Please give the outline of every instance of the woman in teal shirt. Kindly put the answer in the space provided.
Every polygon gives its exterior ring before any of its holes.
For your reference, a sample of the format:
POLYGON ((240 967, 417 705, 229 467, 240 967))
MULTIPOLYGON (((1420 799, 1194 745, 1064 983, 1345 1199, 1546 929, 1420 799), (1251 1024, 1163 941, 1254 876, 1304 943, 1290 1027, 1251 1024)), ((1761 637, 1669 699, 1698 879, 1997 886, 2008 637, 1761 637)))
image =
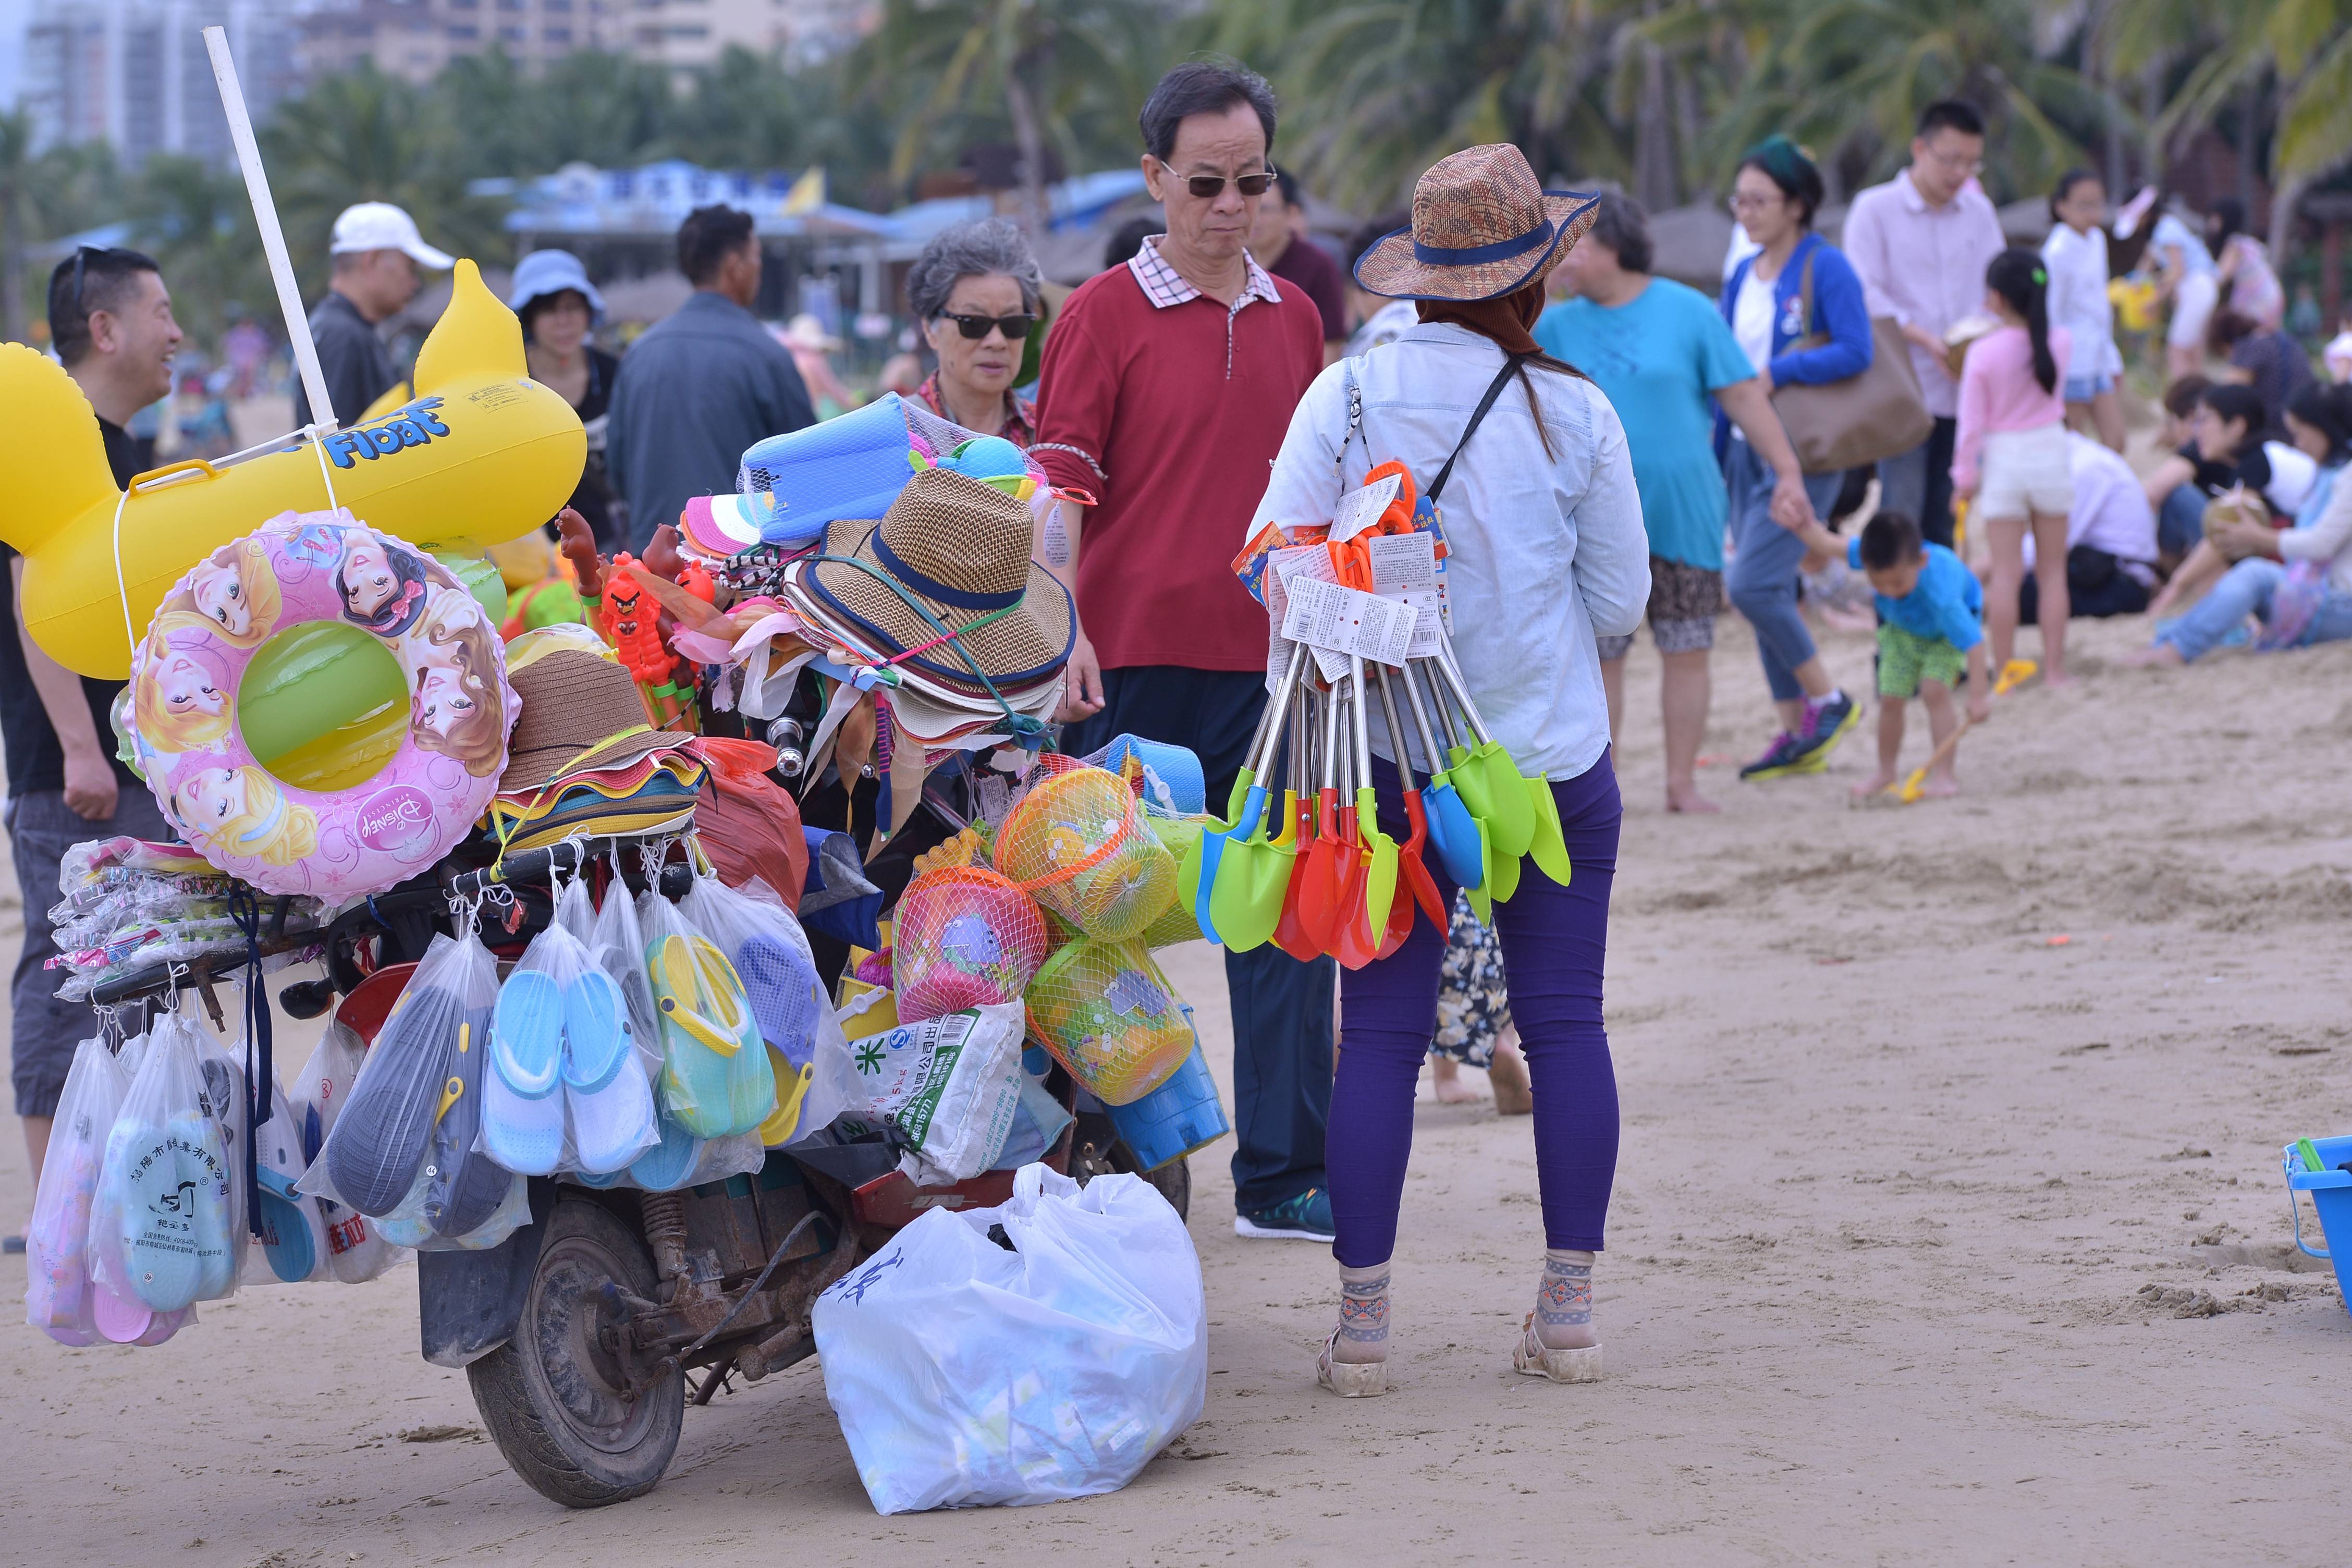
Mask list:
MULTIPOLYGON (((1663 662, 1662 698, 1669 812, 1711 813, 1719 809, 1697 792, 1694 772, 1708 711, 1714 621, 1724 606, 1724 544, 1727 507, 1726 483, 1713 447, 1717 403, 1777 476, 1772 510, 1799 522, 1813 518, 1799 464, 1748 358, 1713 300, 1684 285, 1652 276, 1653 249, 1643 208, 1624 195, 1603 195, 1595 225, 1554 274, 1574 296, 1547 309, 1533 331, 1539 345, 1588 374, 1613 404, 1624 428, 1651 551, 1652 589, 1646 616, 1663 662)), ((1633 638, 1599 639, 1612 731, 1622 731, 1623 659, 1633 638)))

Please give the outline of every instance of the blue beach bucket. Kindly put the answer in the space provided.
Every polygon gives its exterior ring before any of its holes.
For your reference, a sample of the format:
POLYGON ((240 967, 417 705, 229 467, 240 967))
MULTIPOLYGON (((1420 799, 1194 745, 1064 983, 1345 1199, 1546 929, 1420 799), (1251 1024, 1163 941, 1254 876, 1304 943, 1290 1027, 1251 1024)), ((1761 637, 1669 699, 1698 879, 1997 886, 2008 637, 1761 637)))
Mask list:
POLYGON ((2308 1257, 2332 1261, 2347 1311, 2352 1311, 2352 1169, 2341 1168, 2352 1164, 2352 1136, 2313 1140, 2324 1169, 2308 1171, 2294 1144, 2284 1149, 2284 1165, 2294 1227, 2295 1246, 2308 1257), (2293 1197, 2296 1192, 2309 1192, 2327 1248, 2323 1250, 2305 1242, 2300 1232, 2300 1209, 2293 1197))
POLYGON ((1160 1086, 1130 1103, 1105 1108, 1115 1129, 1135 1155, 1141 1170, 1150 1171, 1174 1162, 1225 1136, 1232 1130, 1198 1039, 1185 1063, 1160 1086))

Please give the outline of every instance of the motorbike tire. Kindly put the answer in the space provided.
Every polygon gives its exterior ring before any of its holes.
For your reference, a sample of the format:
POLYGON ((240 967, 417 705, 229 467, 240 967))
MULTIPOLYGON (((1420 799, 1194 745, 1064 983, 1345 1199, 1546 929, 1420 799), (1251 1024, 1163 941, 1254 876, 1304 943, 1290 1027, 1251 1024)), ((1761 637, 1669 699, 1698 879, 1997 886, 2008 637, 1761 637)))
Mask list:
POLYGON ((656 1297, 659 1279, 645 1243, 627 1225, 596 1202, 567 1197, 553 1206, 517 1331, 509 1342, 469 1363, 468 1381, 486 1426, 512 1468, 534 1491, 569 1508, 596 1508, 638 1497, 654 1489, 671 1460, 683 1426, 684 1373, 675 1372, 633 1401, 625 1398, 625 1377, 618 1363, 598 1344, 598 1331, 614 1319, 597 1299, 608 1280, 640 1299, 656 1297))
POLYGON ((1189 1205, 1192 1188, 1188 1158, 1180 1158, 1150 1172, 1135 1172, 1136 1159, 1125 1142, 1115 1142, 1110 1152, 1110 1160, 1115 1169, 1139 1174, 1144 1181, 1160 1192, 1181 1219, 1189 1220, 1189 1205))

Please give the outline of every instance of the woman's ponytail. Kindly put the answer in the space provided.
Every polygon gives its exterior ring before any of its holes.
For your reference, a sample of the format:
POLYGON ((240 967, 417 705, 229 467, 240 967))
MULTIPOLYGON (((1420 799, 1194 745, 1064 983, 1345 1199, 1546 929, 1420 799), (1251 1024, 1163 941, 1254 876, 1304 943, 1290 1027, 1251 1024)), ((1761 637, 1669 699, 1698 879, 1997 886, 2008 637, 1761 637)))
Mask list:
POLYGON ((2058 370, 2050 344, 2047 304, 2048 275, 2041 256, 2031 250, 2011 247, 1995 258, 1987 269, 1986 284, 2025 321, 2032 353, 2035 378, 2047 395, 2057 392, 2058 370))

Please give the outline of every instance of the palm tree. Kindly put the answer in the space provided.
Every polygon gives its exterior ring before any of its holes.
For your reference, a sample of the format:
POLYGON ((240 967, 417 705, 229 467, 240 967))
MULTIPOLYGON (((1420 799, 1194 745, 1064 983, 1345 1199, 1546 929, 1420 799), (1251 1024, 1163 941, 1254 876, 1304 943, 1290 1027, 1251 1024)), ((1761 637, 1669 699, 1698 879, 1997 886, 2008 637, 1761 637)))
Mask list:
POLYGON ((884 0, 877 26, 853 56, 850 79, 864 98, 887 106, 899 126, 890 166, 892 183, 903 184, 945 129, 984 132, 1000 122, 1009 130, 1022 162, 1027 210, 1040 225, 1045 217, 1044 185, 1049 141, 1071 165, 1111 153, 1108 125, 1131 122, 1160 57, 1161 12, 1142 0, 884 0))
POLYGON ((174 312, 195 342, 216 343, 226 326, 231 304, 268 300, 271 286, 242 175, 193 157, 157 153, 140 167, 128 203, 132 214, 132 243, 154 256, 173 292, 174 312))
MULTIPOLYGON (((29 113, 16 111, 0 115, 0 341, 29 342, 26 318, 27 300, 26 251, 38 243, 94 226, 116 211, 117 173, 110 150, 102 144, 36 148, 36 129, 29 113)), ((46 311, 46 289, 38 309, 46 311)))

